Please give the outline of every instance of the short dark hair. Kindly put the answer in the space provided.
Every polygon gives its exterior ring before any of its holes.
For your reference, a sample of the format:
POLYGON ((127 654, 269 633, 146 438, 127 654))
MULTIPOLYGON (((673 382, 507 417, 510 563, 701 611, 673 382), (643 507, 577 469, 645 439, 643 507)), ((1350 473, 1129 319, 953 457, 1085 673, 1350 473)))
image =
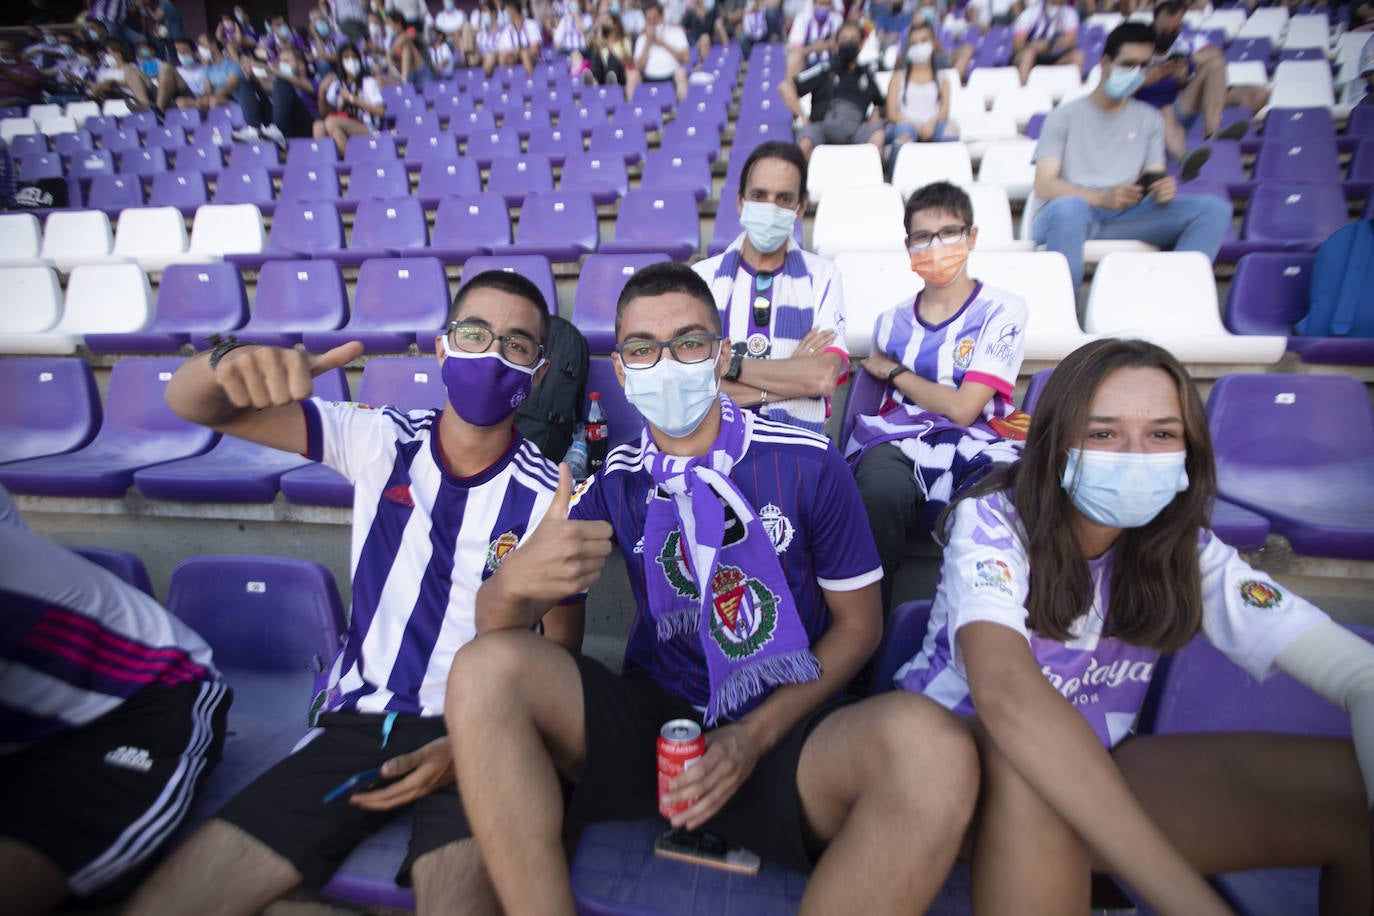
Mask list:
POLYGON ((807 161, 799 146, 792 142, 774 140, 761 143, 751 151, 740 172, 739 187, 739 197, 744 197, 747 187, 747 183, 753 167, 760 160, 770 158, 782 160, 795 166, 800 174, 800 189, 799 199, 806 196, 808 175, 807 161))
POLYGON ((539 343, 547 346, 550 320, 549 306, 537 285, 522 275, 511 271, 492 269, 480 273, 463 283, 453 301, 449 315, 450 322, 455 319, 470 292, 486 288, 493 289, 527 300, 539 314, 539 343))
POLYGON ((614 332, 619 339, 623 314, 630 302, 638 298, 656 296, 680 292, 688 294, 698 300, 710 316, 711 326, 716 333, 720 333, 722 329, 720 314, 709 286, 703 278, 687 264, 674 262, 659 262, 641 268, 627 282, 622 290, 617 302, 614 332))
POLYGON ((852 21, 846 20, 840 26, 835 33, 838 40, 839 33, 844 31, 847 29, 851 29, 858 32, 861 42, 863 38, 863 31, 861 27, 858 23, 852 21))
POLYGON ((645 15, 652 9, 657 10, 661 15, 663 11, 662 4, 656 0, 648 0, 643 4, 642 11, 645 15))
POLYGON ((967 226, 973 226, 973 213, 971 201, 967 193, 961 188, 949 182, 939 181, 924 186, 913 192, 906 204, 904 216, 904 230, 909 232, 912 218, 918 211, 933 210, 949 213, 956 216, 967 226))
POLYGON ((1114 61, 1124 44, 1147 44, 1154 47, 1156 36, 1152 26, 1144 23, 1128 21, 1118 26, 1109 34, 1104 47, 1103 56, 1114 61))

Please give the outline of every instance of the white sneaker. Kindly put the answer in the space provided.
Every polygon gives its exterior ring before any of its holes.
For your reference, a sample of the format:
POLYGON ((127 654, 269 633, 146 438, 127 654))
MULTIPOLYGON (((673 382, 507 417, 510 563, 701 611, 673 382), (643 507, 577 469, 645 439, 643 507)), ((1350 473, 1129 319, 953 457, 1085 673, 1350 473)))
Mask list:
POLYGON ((287 147, 287 140, 278 126, 273 123, 266 123, 260 128, 259 132, 261 136, 275 143, 280 149, 285 150, 287 147))
POLYGON ((234 131, 230 134, 233 140, 241 142, 256 142, 261 139, 259 131, 257 128, 250 125, 234 131))

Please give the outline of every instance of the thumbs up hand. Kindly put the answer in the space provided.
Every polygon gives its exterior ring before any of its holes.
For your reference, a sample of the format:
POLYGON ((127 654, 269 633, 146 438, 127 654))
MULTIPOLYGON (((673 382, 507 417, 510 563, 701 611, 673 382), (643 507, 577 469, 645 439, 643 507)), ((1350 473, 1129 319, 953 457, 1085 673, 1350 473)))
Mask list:
POLYGON ((293 349, 252 345, 237 348, 226 353, 215 370, 215 376, 229 401, 234 407, 259 409, 286 405, 310 397, 313 390, 313 378, 329 370, 343 366, 363 353, 363 343, 353 341, 316 356, 293 349))

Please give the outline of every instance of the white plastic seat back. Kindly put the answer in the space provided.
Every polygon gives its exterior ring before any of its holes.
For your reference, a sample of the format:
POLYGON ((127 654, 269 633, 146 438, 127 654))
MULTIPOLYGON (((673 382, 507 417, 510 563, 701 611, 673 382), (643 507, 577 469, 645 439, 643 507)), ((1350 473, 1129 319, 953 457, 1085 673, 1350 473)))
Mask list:
POLYGON ((60 115, 37 121, 39 131, 45 135, 50 136, 67 133, 75 133, 78 129, 75 119, 60 115))
POLYGON ((883 170, 879 151, 872 143, 863 143, 848 145, 818 145, 813 151, 808 168, 807 190, 811 201, 818 205, 826 194, 840 188, 849 188, 883 183, 883 170))
POLYGON ((1326 51, 1330 44, 1330 29, 1329 22, 1325 14, 1302 14, 1290 18, 1281 46, 1286 49, 1303 49, 1314 48, 1326 51))
POLYGON ((96 210, 55 211, 47 217, 40 257, 52 261, 63 271, 69 270, 83 263, 98 263, 111 258, 113 239, 109 218, 104 212, 96 210))
POLYGON ((250 254, 262 252, 266 248, 267 240, 261 213, 254 204, 212 205, 201 205, 197 210, 191 233, 189 251, 192 255, 219 258, 226 254, 250 254))
POLYGON ((990 142, 984 151, 979 170, 978 179, 980 183, 1001 186, 1009 198, 1015 200, 1025 200, 1033 189, 1035 167, 1032 161, 1037 141, 1025 139, 990 142))
POLYGON ((977 247, 981 250, 1030 250, 1034 245, 1015 240, 1009 199, 1004 189, 996 185, 975 183, 962 186, 969 196, 974 216, 974 224, 978 227, 977 247))
POLYGON ((1283 61, 1275 68, 1273 88, 1269 102, 1269 108, 1334 106, 1335 102, 1330 66, 1326 60, 1314 61, 1283 61))
POLYGON ((1202 24, 1202 31, 1221 30, 1225 32, 1228 43, 1236 38, 1241 29, 1245 24, 1247 17, 1245 9, 1217 9, 1212 12, 1202 24))
POLYGON ((145 207, 141 208, 127 208, 121 212, 116 229, 114 252, 115 256, 136 259, 144 269, 161 269, 169 258, 186 254, 188 239, 184 218, 176 207, 145 207))
POLYGON ((57 274, 51 267, 0 267, 0 288, 4 294, 5 307, 0 310, 0 335, 29 334, 47 331, 60 320, 62 312, 62 293, 57 274))
POLYGON ((1281 6, 1260 7, 1251 12, 1235 37, 1239 39, 1248 39, 1261 38, 1268 39, 1273 45, 1278 46, 1289 17, 1288 10, 1281 6))
POLYGON ((0 265, 17 265, 27 261, 36 261, 39 257, 42 241, 42 229, 35 215, 28 213, 0 214, 0 265))
POLYGON ((1014 67, 979 67, 969 74, 965 88, 965 92, 981 100, 984 106, 990 105, 999 93, 1010 91, 1015 91, 1021 88, 1021 82, 1018 70, 1014 67))
POLYGON ((903 200, 897 189, 887 183, 862 187, 848 188, 842 193, 831 194, 818 206, 813 227, 812 247, 819 254, 832 259, 844 251, 904 251, 903 200))
POLYGON ((1024 356, 1026 360, 1057 361, 1093 338, 1079 326, 1076 308, 1076 299, 1066 259, 1059 252, 1010 252, 985 250, 981 245, 971 254, 969 268, 971 275, 984 283, 1015 293, 1026 300, 1028 311, 1024 356))
POLYGON ((1019 129, 1023 129, 1035 113, 1048 113, 1054 106, 1054 101, 1048 88, 1028 86, 999 93, 993 103, 991 110, 993 114, 1005 114, 1012 117, 1019 129))
POLYGON ((1286 336, 1232 335, 1222 324, 1213 267, 1206 255, 1198 252, 1171 252, 1137 253, 1119 252, 1106 255, 1097 266, 1088 298, 1084 323, 1086 332, 1095 335, 1139 337, 1163 346, 1184 362, 1270 364, 1281 358, 1287 346, 1286 336))
POLYGON ((73 270, 68 282, 65 307, 62 319, 52 331, 57 334, 126 333, 139 330, 148 324, 153 314, 153 298, 147 276, 136 264, 84 265, 73 270))
POLYGON ((834 258, 841 274, 846 308, 846 344, 851 356, 856 358, 870 355, 874 326, 881 313, 905 302, 909 303, 924 285, 920 277, 911 270, 909 254, 899 249, 888 252, 847 252, 834 258))
POLYGON ((1228 62, 1226 66, 1227 70, 1227 82, 1229 87, 1244 86, 1266 86, 1268 82, 1268 72, 1265 64, 1261 61, 1249 60, 1251 61, 1228 62))
POLYGON ((973 181, 973 171, 967 147, 962 143, 951 142, 933 143, 907 142, 899 148, 894 166, 891 183, 905 199, 917 188, 936 181, 948 181, 955 184, 967 184, 973 181))
POLYGON ((132 113, 127 101, 120 99, 111 99, 103 102, 102 114, 108 116, 123 117, 132 113))
POLYGON ((87 118, 101 115, 101 109, 99 103, 88 101, 72 102, 68 103, 64 112, 66 116, 71 118, 77 123, 78 127, 82 126, 87 118))
POLYGON ((0 119, 0 139, 9 144, 14 136, 39 133, 38 128, 34 119, 26 117, 0 119))
POLYGON ((1075 65, 1040 65, 1032 68, 1027 83, 1028 89, 1041 89, 1047 91, 1056 102, 1081 89, 1083 82, 1081 71, 1075 65))

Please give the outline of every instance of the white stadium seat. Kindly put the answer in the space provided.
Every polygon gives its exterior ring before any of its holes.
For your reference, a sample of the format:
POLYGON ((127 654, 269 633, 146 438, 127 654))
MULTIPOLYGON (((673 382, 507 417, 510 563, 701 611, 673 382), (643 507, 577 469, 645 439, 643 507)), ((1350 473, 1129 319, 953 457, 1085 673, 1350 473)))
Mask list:
POLYGON ((980 67, 969 73, 965 89, 965 93, 979 99, 984 107, 992 103, 998 94, 1005 91, 1014 91, 1021 88, 1021 82, 1018 70, 1014 67, 980 67))
POLYGON ((0 267, 0 288, 4 293, 6 307, 0 310, 0 353, 34 353, 35 335, 49 330, 60 320, 62 313, 62 293, 57 274, 53 269, 45 267, 0 267))
POLYGON ((1273 86, 1268 107, 1274 108, 1293 107, 1332 107, 1335 103, 1334 91, 1329 63, 1325 60, 1315 61, 1282 61, 1275 68, 1273 86))
POLYGON ((1247 17, 1245 9, 1216 9, 1206 18, 1201 27, 1202 31, 1221 30, 1225 32, 1228 43, 1234 40, 1246 22, 1247 17))
POLYGON ((80 265, 110 263, 115 261, 112 254, 113 236, 108 215, 98 210, 53 211, 47 218, 40 257, 56 265, 58 269, 67 272, 80 265))
POLYGON ((75 133, 78 129, 75 119, 65 116, 55 116, 36 121, 40 133, 49 136, 67 133, 75 133))
POLYGON ((808 196, 813 203, 819 204, 825 194, 836 189, 884 183, 880 152, 872 143, 848 145, 820 145, 814 148, 808 167, 808 196))
POLYGON ((0 121, 0 140, 9 143, 15 136, 38 133, 37 123, 32 118, 24 117, 18 118, 5 118, 0 121))
POLYGON ((126 101, 122 99, 111 99, 103 102, 102 114, 108 116, 123 117, 132 113, 131 109, 126 101))
POLYGON ((27 213, 10 213, 0 215, 0 267, 35 266, 43 266, 40 256, 42 241, 42 229, 35 215, 27 213))
POLYGON ((1040 65, 1032 68, 1027 83, 1027 88, 1046 90, 1056 102, 1077 93, 1081 90, 1083 81, 1081 72, 1076 65, 1040 65))
POLYGON ((1030 86, 1020 87, 1014 91, 1006 91, 999 93, 993 103, 991 111, 994 115, 1005 114, 1013 118, 1019 130, 1023 130, 1033 115, 1048 113, 1054 106, 1054 101, 1048 89, 1030 86))
POLYGON ((1024 251, 1033 249, 1033 244, 1016 240, 1014 236, 1013 223, 1009 199, 1004 189, 994 184, 971 183, 963 185, 963 189, 969 195, 974 215, 974 223, 978 228, 977 246, 981 250, 1011 250, 1024 251))
POLYGON ((887 183, 846 189, 843 193, 831 194, 818 206, 813 227, 812 247, 818 254, 833 259, 843 251, 882 251, 903 250, 905 233, 903 223, 903 200, 897 189, 887 183))
POLYGON ((963 143, 955 142, 929 143, 907 142, 899 148, 893 170, 891 183, 899 190, 903 200, 919 187, 940 180, 958 184, 972 183, 973 173, 968 149, 963 143))
POLYGON ((997 185, 1003 188, 1011 200, 1025 200, 1032 193, 1034 178, 1034 164, 1032 159, 1037 144, 1036 140, 1015 139, 989 143, 984 150, 977 177, 980 183, 997 185))
POLYGON ((1037 361, 1057 361, 1093 338, 1081 329, 1077 317, 1075 293, 1065 258, 1059 252, 1006 252, 984 250, 980 233, 980 244, 970 257, 969 269, 972 276, 993 286, 1014 292, 1026 299, 1029 315, 1025 346, 1025 359, 1037 361))
POLYGON ((1285 7, 1279 5, 1270 7, 1259 7, 1252 12, 1243 24, 1235 37, 1239 39, 1263 38, 1269 40, 1274 46, 1278 47, 1289 18, 1288 11, 1285 7))
POLYGON ((1330 29, 1329 22, 1325 14, 1316 14, 1306 13, 1290 18, 1281 46, 1286 49, 1301 49, 1314 48, 1326 51, 1330 46, 1330 29))
POLYGON ((189 252, 200 260, 220 259, 227 254, 253 254, 265 251, 267 240, 261 213, 254 204, 216 205, 203 205, 197 209, 191 232, 189 252))
POLYGON ((144 270, 160 271, 169 264, 187 259, 188 236, 181 211, 174 207, 134 207, 121 210, 116 229, 113 252, 115 256, 137 261, 144 270))
POLYGON ((87 118, 101 115, 101 111, 99 103, 88 101, 68 103, 64 112, 66 116, 71 118, 77 123, 78 127, 82 126, 87 118))
POLYGON ((29 107, 25 115, 37 122, 53 118, 64 116, 63 106, 55 104, 36 104, 29 107))
POLYGON ((846 309, 846 345, 851 357, 859 358, 869 356, 875 322, 883 312, 905 301, 910 301, 923 286, 921 278, 911 270, 909 254, 899 248, 889 252, 843 252, 834 259, 841 273, 846 309))

